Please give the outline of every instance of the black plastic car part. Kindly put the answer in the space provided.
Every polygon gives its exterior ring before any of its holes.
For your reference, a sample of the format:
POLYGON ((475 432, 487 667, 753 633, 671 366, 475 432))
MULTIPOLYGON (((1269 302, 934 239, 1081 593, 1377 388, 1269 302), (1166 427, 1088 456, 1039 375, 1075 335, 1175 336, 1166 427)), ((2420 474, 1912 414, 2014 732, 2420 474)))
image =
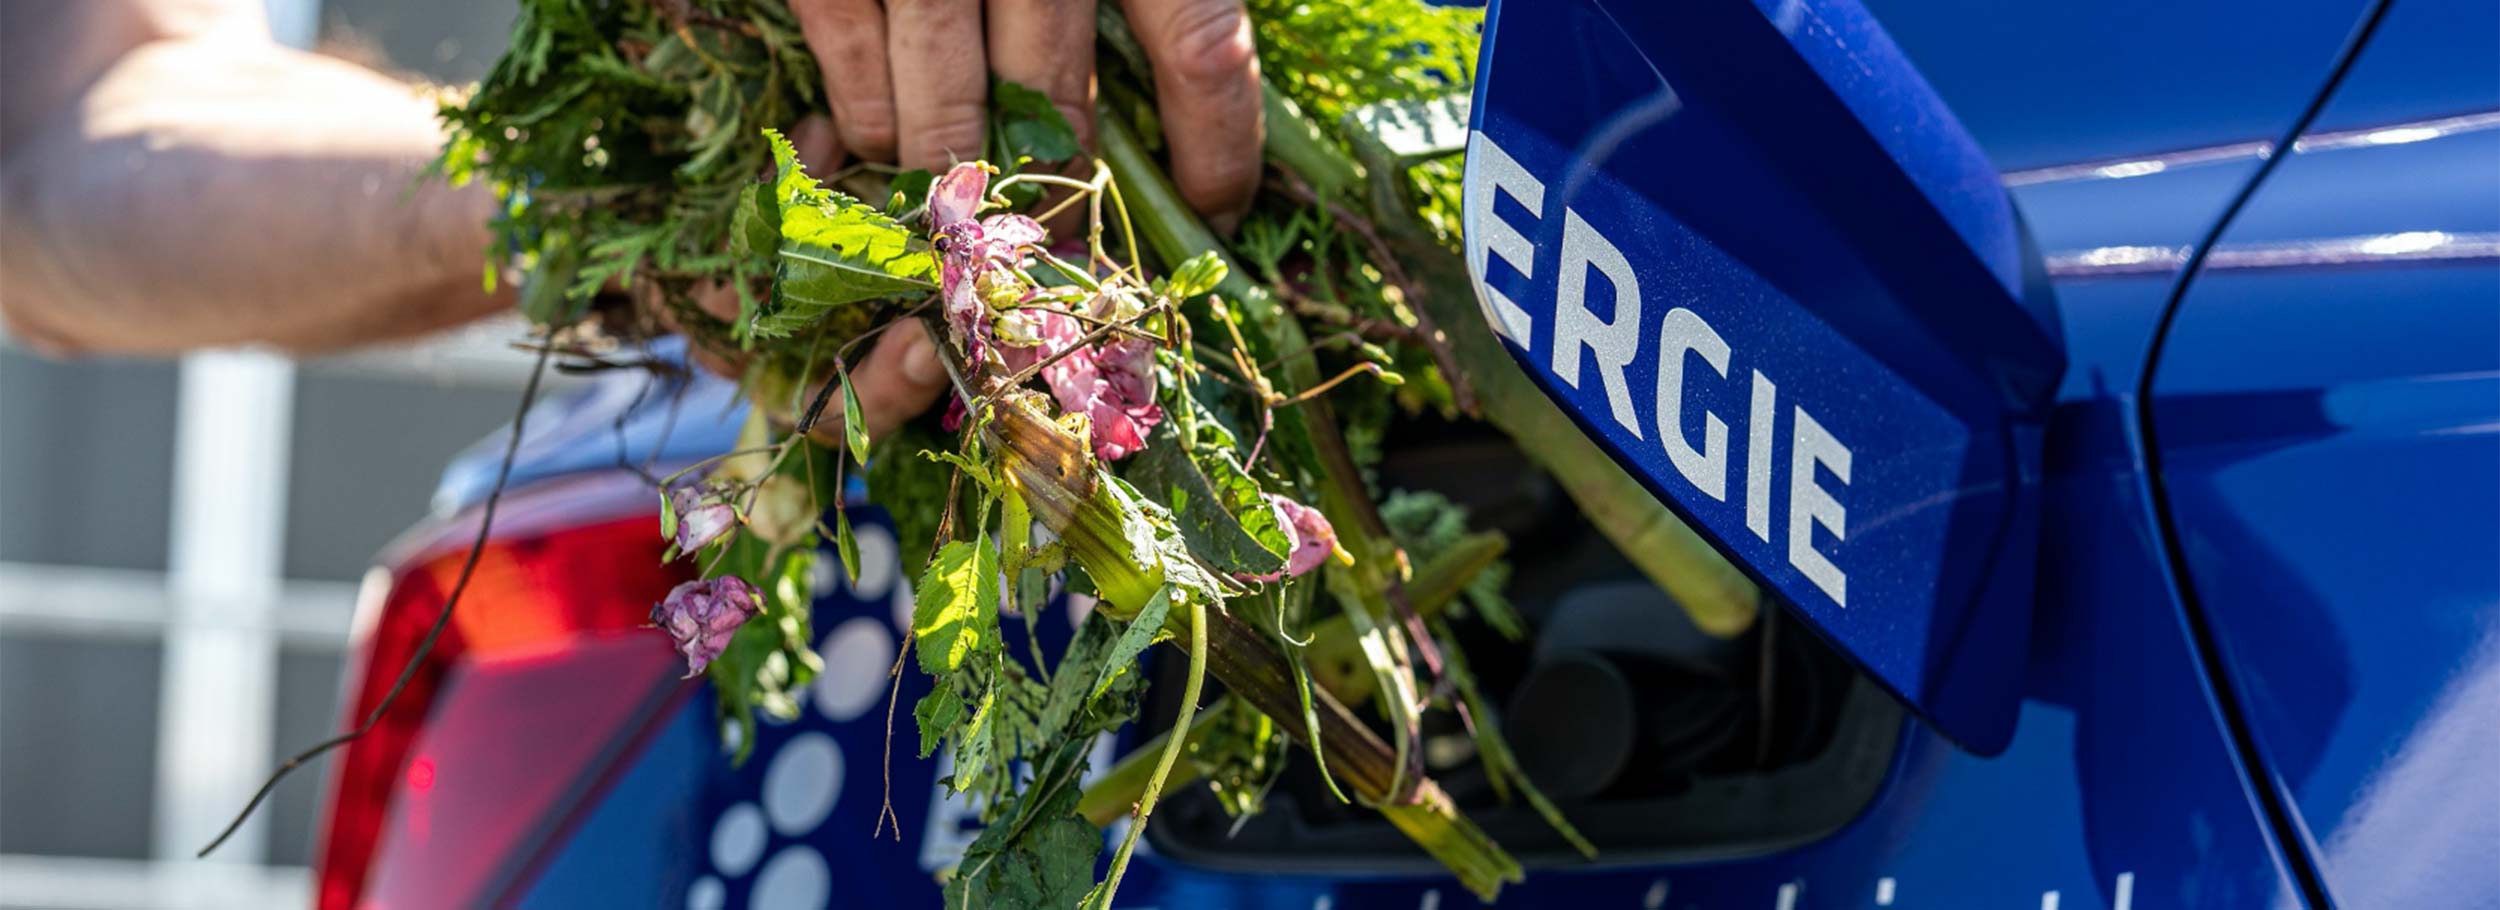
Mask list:
MULTIPOLYGON (((1511 539, 1512 601, 1531 629, 1528 642, 1508 642, 1480 623, 1459 623, 1458 635, 1523 767, 1597 848, 1603 865, 1767 853, 1816 839, 1842 827, 1871 801, 1888 773, 1905 720, 1900 705, 1805 628, 1768 609, 1752 631, 1730 641, 1707 636, 1579 517, 1559 490, 1501 438, 1440 424, 1400 425, 1380 468, 1383 487, 1437 491, 1469 507, 1476 525, 1503 531, 1511 539)), ((1297 750, 1255 817, 1234 819, 1202 783, 1170 793, 1148 832, 1156 851, 1179 862, 1238 871, 1430 871, 1432 861, 1373 811, 1336 801, 1308 758, 1297 750)), ((1436 710, 1425 717, 1424 751, 1431 774, 1495 838, 1533 868, 1588 864, 1530 808, 1498 800, 1459 718, 1436 710)), ((1179 661, 1160 661, 1145 732, 1166 728, 1177 704, 1179 661)))

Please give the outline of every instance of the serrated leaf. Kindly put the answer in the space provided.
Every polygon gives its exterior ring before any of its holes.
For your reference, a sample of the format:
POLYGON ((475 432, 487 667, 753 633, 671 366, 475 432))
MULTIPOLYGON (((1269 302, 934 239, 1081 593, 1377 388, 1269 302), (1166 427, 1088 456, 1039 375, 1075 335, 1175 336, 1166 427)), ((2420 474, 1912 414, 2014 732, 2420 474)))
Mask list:
MULTIPOLYGON (((1102 832, 1074 812, 1082 789, 1072 785, 1046 785, 1044 781, 1058 781, 1062 774, 1042 774, 1033 787, 1020 794, 1007 821, 986 827, 965 852, 957 874, 944 886, 943 901, 947 908, 975 907, 984 910, 1068 910, 1076 907, 1093 888, 1096 862, 1103 845, 1102 832)), ((1061 750, 1081 770, 1084 742, 1064 744, 1061 750)), ((1056 756, 1043 767, 1056 770, 1062 761, 1056 756)))
POLYGON ((788 141, 768 130, 779 174, 773 189, 779 231, 774 302, 757 316, 752 331, 759 337, 784 336, 813 324, 835 307, 935 290, 935 259, 906 226, 869 205, 823 187, 805 173, 788 141))
POLYGON ((1091 722, 1081 723, 1096 702, 1131 674, 1139 655, 1158 638, 1170 608, 1171 588, 1166 587, 1153 596, 1134 620, 1122 625, 1098 611, 1088 616, 1058 666, 1038 725, 1045 736, 1081 736, 1095 731, 1091 722))
POLYGON ((948 542, 926 569, 916 592, 913 624, 919 663, 925 672, 940 678, 961 668, 967 659, 987 643, 997 641, 998 557, 995 548, 986 540, 948 542))
POLYGON ((964 705, 954 686, 942 679, 939 685, 917 702, 914 713, 919 733, 919 756, 928 758, 944 740, 946 734, 964 720, 964 705))
POLYGON ((955 753, 951 785, 956 792, 962 792, 981 777, 987 766, 992 752, 993 739, 990 733, 990 726, 996 714, 996 688, 984 691, 968 722, 962 726, 955 753))
POLYGON ((1147 446, 1134 456, 1127 473, 1130 481, 1151 497, 1172 503, 1178 515, 1177 528, 1191 551, 1223 572, 1262 576, 1282 570, 1290 545, 1258 485, 1228 452, 1217 448, 1195 449, 1180 438, 1168 421, 1156 428, 1147 446))

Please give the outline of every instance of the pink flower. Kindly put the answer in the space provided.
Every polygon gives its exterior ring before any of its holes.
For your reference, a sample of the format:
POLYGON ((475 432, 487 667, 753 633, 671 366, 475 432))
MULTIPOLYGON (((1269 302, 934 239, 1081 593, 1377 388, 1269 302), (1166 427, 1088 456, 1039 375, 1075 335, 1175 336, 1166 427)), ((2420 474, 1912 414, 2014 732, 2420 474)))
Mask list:
POLYGON ((950 393, 946 399, 946 406, 941 415, 940 424, 942 431, 952 433, 959 431, 969 415, 968 407, 960 396, 950 393))
POLYGON ((1284 529, 1290 545, 1285 570, 1286 575, 1299 577, 1317 568, 1335 551, 1337 543, 1333 527, 1320 511, 1285 497, 1270 493, 1264 495, 1284 529))
POLYGON ((1000 360, 1009 372, 1019 372, 1075 344, 1085 333, 1078 321, 1065 314, 1035 307, 1013 309, 997 318, 993 337, 999 344, 1000 360))
POLYGON ((700 491, 693 486, 680 486, 668 493, 677 518, 674 542, 680 553, 691 554, 716 541, 735 527, 737 520, 735 509, 724 501, 705 502, 700 491))
POLYGON ((959 163, 931 185, 928 207, 940 260, 945 313, 963 348, 976 363, 983 359, 992 329, 987 320, 988 298, 1006 290, 1020 298, 1024 280, 1014 272, 1026 262, 1025 250, 1045 244, 1048 233, 1030 217, 1005 213, 975 220, 989 181, 989 171, 977 163, 959 163))
POLYGON ((977 162, 963 162, 955 165, 931 184, 927 202, 928 211, 933 227, 940 229, 952 224, 972 219, 985 196, 990 171, 977 162))
POLYGON ((731 575, 679 584, 650 613, 652 623, 670 635, 689 663, 688 679, 699 674, 726 649, 739 626, 761 613, 756 590, 747 582, 731 575))
POLYGON ((1145 434, 1161 421, 1164 412, 1154 402, 1156 387, 1152 341, 1122 335, 1089 350, 1083 350, 1063 358, 1042 371, 1063 411, 1087 415, 1096 455, 1105 460, 1118 460, 1145 447, 1145 434))

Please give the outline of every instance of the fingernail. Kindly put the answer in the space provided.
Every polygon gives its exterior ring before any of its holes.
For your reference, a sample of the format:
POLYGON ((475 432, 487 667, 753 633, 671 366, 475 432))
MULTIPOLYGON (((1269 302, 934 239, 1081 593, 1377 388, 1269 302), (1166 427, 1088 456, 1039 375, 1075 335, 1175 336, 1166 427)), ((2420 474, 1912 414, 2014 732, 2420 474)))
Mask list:
POLYGON ((945 381, 944 367, 940 359, 940 353, 925 331, 913 330, 902 343, 907 346, 901 359, 901 368, 905 377, 913 383, 921 385, 934 385, 945 381))

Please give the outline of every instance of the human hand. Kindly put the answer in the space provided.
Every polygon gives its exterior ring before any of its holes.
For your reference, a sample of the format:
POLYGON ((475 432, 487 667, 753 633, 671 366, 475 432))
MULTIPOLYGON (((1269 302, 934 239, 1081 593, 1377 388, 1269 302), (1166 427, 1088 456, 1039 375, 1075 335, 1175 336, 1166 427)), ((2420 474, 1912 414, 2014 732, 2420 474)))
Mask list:
MULTIPOLYGON (((841 150, 854 157, 940 172, 954 161, 981 156, 991 74, 1048 95, 1089 148, 1093 137, 1095 0, 792 0, 791 6, 820 65, 841 150)), ((1128 19, 1151 63, 1173 178, 1183 197, 1219 228, 1231 226, 1248 208, 1261 175, 1262 97, 1250 23, 1239 0, 1122 0, 1128 19)))
MULTIPOLYGON (((789 137, 812 173, 831 173, 847 156, 937 171, 983 152, 990 75, 1030 87, 1048 96, 1089 148, 1093 138, 1095 0, 791 0, 806 41, 820 60, 832 121, 812 116, 793 127, 789 137)), ((1262 169, 1263 103, 1249 21, 1239 0, 1122 0, 1128 19, 1152 65, 1174 182, 1186 200, 1219 227, 1229 227, 1249 206, 1262 169)), ((915 325, 881 337, 851 373, 872 438, 933 405, 947 385, 935 344, 915 325)), ((737 318, 735 294, 716 288, 696 294, 695 304, 716 319, 737 318)), ((693 360, 712 371, 736 377, 745 366, 739 357, 697 349, 693 360)), ((840 441, 839 415, 826 415, 812 433, 831 444, 840 441)))

